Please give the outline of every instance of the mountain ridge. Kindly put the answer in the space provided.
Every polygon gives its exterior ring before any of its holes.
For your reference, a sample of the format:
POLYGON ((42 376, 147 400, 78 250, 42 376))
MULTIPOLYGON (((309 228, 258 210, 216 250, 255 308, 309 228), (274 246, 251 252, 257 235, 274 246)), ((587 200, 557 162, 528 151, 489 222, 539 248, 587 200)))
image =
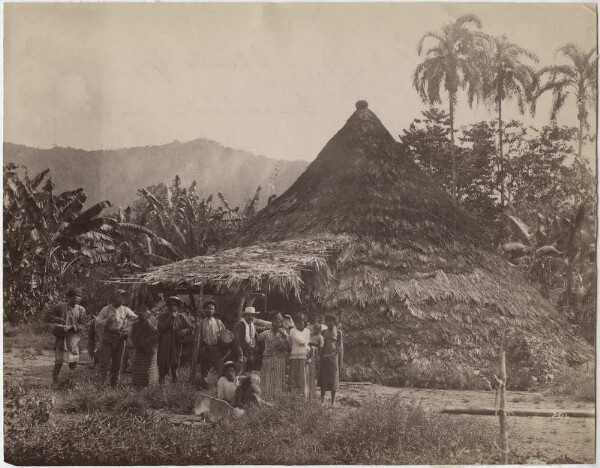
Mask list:
POLYGON ((106 199, 115 205, 130 205, 137 199, 137 190, 158 183, 170 183, 175 175, 179 175, 184 186, 189 186, 194 179, 197 183, 197 192, 202 198, 221 190, 232 206, 243 205, 248 194, 253 194, 259 184, 263 188, 260 206, 265 205, 267 197, 273 193, 280 195, 299 177, 309 163, 308 161, 289 161, 258 155, 246 150, 228 147, 208 138, 198 138, 185 142, 174 141, 163 144, 104 150, 87 150, 68 147, 38 148, 4 141, 4 164, 13 163, 27 166, 31 176, 49 167, 58 191, 82 187, 88 195, 88 205, 106 199))

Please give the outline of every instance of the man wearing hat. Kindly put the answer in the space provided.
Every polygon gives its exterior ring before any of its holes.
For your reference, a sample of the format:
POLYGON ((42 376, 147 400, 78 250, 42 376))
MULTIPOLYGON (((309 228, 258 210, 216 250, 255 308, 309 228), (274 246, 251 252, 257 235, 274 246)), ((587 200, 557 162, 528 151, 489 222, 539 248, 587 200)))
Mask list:
POLYGON ((178 369, 180 365, 183 345, 191 335, 193 324, 188 316, 180 311, 183 302, 178 296, 169 296, 166 302, 167 310, 159 314, 157 327, 159 335, 158 352, 157 360, 159 371, 159 383, 164 384, 166 376, 171 373, 171 382, 175 384, 178 380, 178 369))
POLYGON ((110 366, 110 380, 111 386, 116 386, 119 380, 121 365, 127 337, 128 321, 137 319, 137 315, 130 309, 123 305, 125 300, 126 291, 117 288, 114 293, 110 304, 103 308, 96 319, 96 329, 98 333, 102 338, 98 354, 99 366, 99 383, 104 384, 110 366))
POLYGON ((69 289, 66 294, 66 302, 62 302, 53 307, 48 315, 47 320, 52 331, 55 336, 55 365, 52 373, 53 381, 57 382, 63 363, 68 363, 70 369, 75 369, 79 358, 79 344, 80 340, 79 331, 86 328, 86 311, 79 303, 82 297, 82 292, 78 289, 69 289))
POLYGON ((216 309, 216 302, 212 300, 204 302, 205 317, 200 323, 200 358, 202 383, 204 386, 204 380, 211 368, 214 368, 218 375, 222 375, 223 355, 220 345, 220 335, 225 329, 223 322, 215 317, 216 309))
POLYGON ((234 325, 233 330, 235 342, 238 358, 241 364, 242 373, 252 370, 254 365, 254 356, 256 345, 256 329, 254 323, 253 324, 256 313, 255 307, 246 307, 241 320, 234 325))

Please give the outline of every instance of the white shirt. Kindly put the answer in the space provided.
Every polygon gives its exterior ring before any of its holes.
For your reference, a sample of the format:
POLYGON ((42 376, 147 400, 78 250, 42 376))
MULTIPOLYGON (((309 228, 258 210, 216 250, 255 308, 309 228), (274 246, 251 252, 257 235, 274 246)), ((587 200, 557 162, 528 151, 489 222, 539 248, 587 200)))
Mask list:
POLYGON ((234 400, 236 390, 238 385, 234 382, 231 382, 224 376, 218 380, 217 385, 217 397, 228 402, 228 403, 232 404, 234 400))
POLYGON ((290 331, 290 336, 292 344, 292 348, 290 356, 290 359, 305 359, 309 350, 310 332, 309 328, 305 328, 301 331, 293 327, 290 331))
POLYGON ((122 304, 119 308, 115 308, 111 303, 102 309, 96 319, 96 327, 100 327, 104 331, 105 326, 107 322, 111 317, 115 316, 118 324, 119 329, 123 328, 126 324, 127 320, 131 319, 131 320, 139 318, 132 310, 122 304))

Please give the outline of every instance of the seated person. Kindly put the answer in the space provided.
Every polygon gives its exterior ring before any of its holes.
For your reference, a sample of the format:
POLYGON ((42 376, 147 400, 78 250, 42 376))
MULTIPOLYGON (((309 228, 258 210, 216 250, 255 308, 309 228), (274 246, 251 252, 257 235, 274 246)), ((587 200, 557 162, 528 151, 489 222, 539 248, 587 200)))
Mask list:
POLYGON ((232 361, 228 361, 223 366, 223 376, 217 381, 217 398, 224 400, 233 405, 235 401, 235 396, 237 388, 238 388, 236 372, 236 364, 232 361))
POLYGON ((260 379, 256 373, 252 373, 242 378, 242 379, 236 390, 233 406, 238 407, 243 407, 252 404, 268 404, 260 398, 261 391, 260 388, 260 379))

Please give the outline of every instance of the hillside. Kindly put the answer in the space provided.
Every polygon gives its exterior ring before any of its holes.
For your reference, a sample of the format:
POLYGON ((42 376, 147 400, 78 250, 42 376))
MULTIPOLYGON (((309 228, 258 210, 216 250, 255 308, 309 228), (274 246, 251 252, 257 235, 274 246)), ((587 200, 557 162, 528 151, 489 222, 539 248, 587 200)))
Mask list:
POLYGON ((109 150, 89 151, 71 148, 56 147, 51 149, 40 149, 4 142, 4 164, 13 163, 25 165, 32 175, 46 168, 50 168, 58 190, 63 190, 83 187, 88 195, 88 203, 108 199, 115 205, 129 205, 136 199, 137 189, 161 182, 170 182, 177 173, 186 186, 196 179, 200 196, 208 196, 222 190, 233 207, 243 203, 248 193, 253 193, 259 184, 263 187, 261 207, 273 191, 269 188, 271 183, 276 194, 280 195, 297 179, 307 166, 308 162, 277 160, 255 155, 246 151, 225 147, 216 142, 202 138, 183 143, 175 142, 163 145, 109 150))

